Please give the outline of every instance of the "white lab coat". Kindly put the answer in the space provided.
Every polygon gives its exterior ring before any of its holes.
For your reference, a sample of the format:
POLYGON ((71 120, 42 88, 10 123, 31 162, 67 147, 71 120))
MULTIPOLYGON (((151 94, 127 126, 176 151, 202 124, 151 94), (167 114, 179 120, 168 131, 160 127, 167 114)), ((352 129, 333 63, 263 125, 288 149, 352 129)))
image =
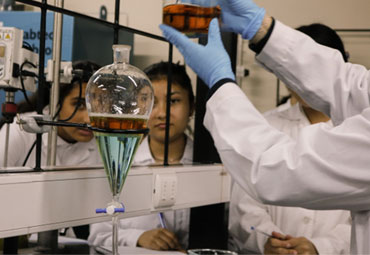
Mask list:
MULTIPOLYGON (((315 246, 319 254, 349 254, 350 242, 350 212, 342 210, 310 210, 302 208, 265 205, 250 197, 238 184, 234 183, 231 194, 229 220, 229 241, 231 248, 237 250, 240 254, 255 253, 264 253, 264 245, 269 237, 250 230, 251 226, 268 233, 275 231, 297 237, 305 237, 311 241, 315 246)), ((299 104, 291 105, 289 100, 286 104, 282 105, 275 109, 264 114, 265 117, 271 125, 295 139, 298 135, 301 129, 311 124, 304 113, 303 113, 299 104)), ((328 125, 332 125, 329 120, 328 125)))
MULTIPOLYGON (((96 145, 95 138, 88 142, 68 143, 58 136, 57 139, 57 143, 56 166, 91 165, 102 165, 102 164, 98 149, 96 145)), ((15 120, 10 126, 9 145, 7 167, 16 166, 22 166, 23 163, 29 151, 36 139, 36 134, 26 132, 21 130, 18 124, 17 125, 15 120)), ((3 126, 0 132, 0 166, 3 167, 5 144, 6 126, 3 126)), ((42 136, 42 145, 41 164, 42 166, 46 165, 47 155, 48 133, 44 133, 42 136)), ((36 147, 34 147, 25 166, 34 167, 35 163, 36 147)))
MULTIPOLYGON (((118 245, 125 246, 136 247, 139 237, 146 231, 154 229, 161 228, 158 214, 153 214, 129 218, 119 220, 118 237, 118 245)), ((179 210, 163 212, 166 227, 175 234, 183 248, 187 248, 188 244, 190 212, 190 209, 181 209, 179 210)), ((111 222, 103 222, 90 225, 90 234, 88 240, 90 244, 97 246, 112 246, 112 226, 111 222)), ((134 160, 134 165, 145 165, 154 164, 155 162, 150 151, 148 137, 146 137, 137 150, 134 160)), ((188 136, 184 153, 184 154, 180 162, 183 164, 192 164, 193 143, 188 136)))
POLYGON ((312 209, 346 209, 352 211, 351 253, 370 254, 370 115, 369 98, 370 72, 361 66, 343 62, 342 57, 338 51, 317 44, 309 37, 284 25, 277 21, 270 38, 257 59, 294 90, 299 92, 302 98, 311 105, 315 105, 321 111, 328 113, 336 127, 332 128, 325 124, 317 124, 309 126, 302 130, 296 140, 270 126, 260 113, 256 110, 239 87, 233 83, 226 83, 218 89, 207 102, 204 124, 211 134, 225 166, 239 185, 255 199, 265 203, 283 206, 297 206, 312 209))

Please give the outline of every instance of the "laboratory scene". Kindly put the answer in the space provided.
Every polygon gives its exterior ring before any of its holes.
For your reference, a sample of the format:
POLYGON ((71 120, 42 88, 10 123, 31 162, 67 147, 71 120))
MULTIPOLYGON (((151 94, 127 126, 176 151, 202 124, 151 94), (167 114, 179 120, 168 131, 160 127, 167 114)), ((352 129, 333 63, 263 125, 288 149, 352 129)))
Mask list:
POLYGON ((294 0, 0 0, 0 254, 71 254, 154 255, 158 254, 221 255, 289 254, 296 255, 370 254, 370 0, 320 0, 300 1, 294 0))

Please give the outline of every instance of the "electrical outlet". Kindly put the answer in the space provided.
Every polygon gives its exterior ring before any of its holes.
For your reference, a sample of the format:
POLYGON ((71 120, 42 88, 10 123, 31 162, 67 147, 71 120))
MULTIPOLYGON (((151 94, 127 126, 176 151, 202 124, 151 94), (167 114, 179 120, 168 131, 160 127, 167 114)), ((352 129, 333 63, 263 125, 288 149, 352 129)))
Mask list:
POLYGON ((171 174, 168 173, 164 174, 156 174, 155 177, 154 187, 153 194, 153 204, 154 208, 163 207, 167 207, 172 206, 174 205, 176 201, 177 187, 177 178, 176 174, 171 174))

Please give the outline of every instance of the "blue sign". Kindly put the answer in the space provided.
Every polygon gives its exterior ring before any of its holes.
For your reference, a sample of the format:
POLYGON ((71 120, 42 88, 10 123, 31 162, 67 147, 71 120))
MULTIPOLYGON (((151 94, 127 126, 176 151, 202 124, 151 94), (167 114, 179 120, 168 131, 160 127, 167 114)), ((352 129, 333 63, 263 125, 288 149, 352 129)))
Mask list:
MULTIPOLYGON (((24 31, 23 37, 23 41, 29 44, 32 48, 34 52, 39 53, 40 33, 40 12, 2 11, 4 12, 0 12, 0 22, 3 22, 3 27, 15 27, 24 31)), ((61 58, 64 61, 72 61, 73 32, 74 28, 74 17, 63 15, 62 45, 61 58)), ((48 12, 46 17, 45 52, 45 66, 48 59, 52 58, 53 36, 53 32, 54 12, 48 12)), ((16 96, 15 98, 16 102, 23 100, 23 94, 20 92, 16 92, 16 96)), ((0 89, 0 105, 5 101, 5 92, 0 89)), ((0 111, 0 118, 2 116, 0 111)))
MULTIPOLYGON (((8 11, 4 12, 0 12, 0 21, 3 22, 3 26, 8 27, 15 27, 24 31, 23 40, 29 44, 34 50, 34 52, 39 53, 40 25, 40 12, 27 12, 8 11)), ((72 57, 73 29, 74 18, 70 16, 63 15, 62 49, 61 55, 63 60, 67 61, 71 61, 72 57)), ((52 57, 53 24, 54 20, 54 13, 48 11, 46 19, 46 31, 45 35, 46 39, 45 44, 45 62, 52 57)))

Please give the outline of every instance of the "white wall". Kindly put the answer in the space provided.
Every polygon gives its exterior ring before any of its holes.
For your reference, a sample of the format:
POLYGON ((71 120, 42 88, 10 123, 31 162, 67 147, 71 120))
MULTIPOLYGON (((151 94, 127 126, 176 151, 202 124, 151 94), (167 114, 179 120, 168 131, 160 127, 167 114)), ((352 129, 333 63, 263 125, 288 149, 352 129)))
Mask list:
MULTIPOLYGON (((255 0, 257 4, 266 8, 267 12, 276 18, 290 26, 294 27, 315 22, 321 22, 333 28, 343 28, 350 29, 357 28, 370 29, 370 0, 305 0, 255 0)), ((262 111, 273 108, 275 104, 276 90, 276 78, 265 71, 254 62, 254 54, 247 48, 247 42, 243 42, 242 59, 245 67, 250 70, 250 76, 243 79, 242 84, 242 88, 251 99, 258 109, 262 111)), ((158 35, 162 35, 157 25, 161 24, 162 16, 162 0, 121 0, 121 18, 122 24, 158 35)), ((167 60, 168 44, 139 36, 135 36, 135 47, 133 64, 141 68, 160 60, 167 60)), ((370 68, 370 33, 339 33, 344 41, 346 49, 350 54, 350 61, 363 64, 370 68)), ((109 10, 108 20, 113 21, 114 5, 115 0, 65 0, 65 7, 81 12, 96 16, 101 5, 105 5, 109 10)), ((175 61, 183 59, 176 50, 174 56, 175 61)))

